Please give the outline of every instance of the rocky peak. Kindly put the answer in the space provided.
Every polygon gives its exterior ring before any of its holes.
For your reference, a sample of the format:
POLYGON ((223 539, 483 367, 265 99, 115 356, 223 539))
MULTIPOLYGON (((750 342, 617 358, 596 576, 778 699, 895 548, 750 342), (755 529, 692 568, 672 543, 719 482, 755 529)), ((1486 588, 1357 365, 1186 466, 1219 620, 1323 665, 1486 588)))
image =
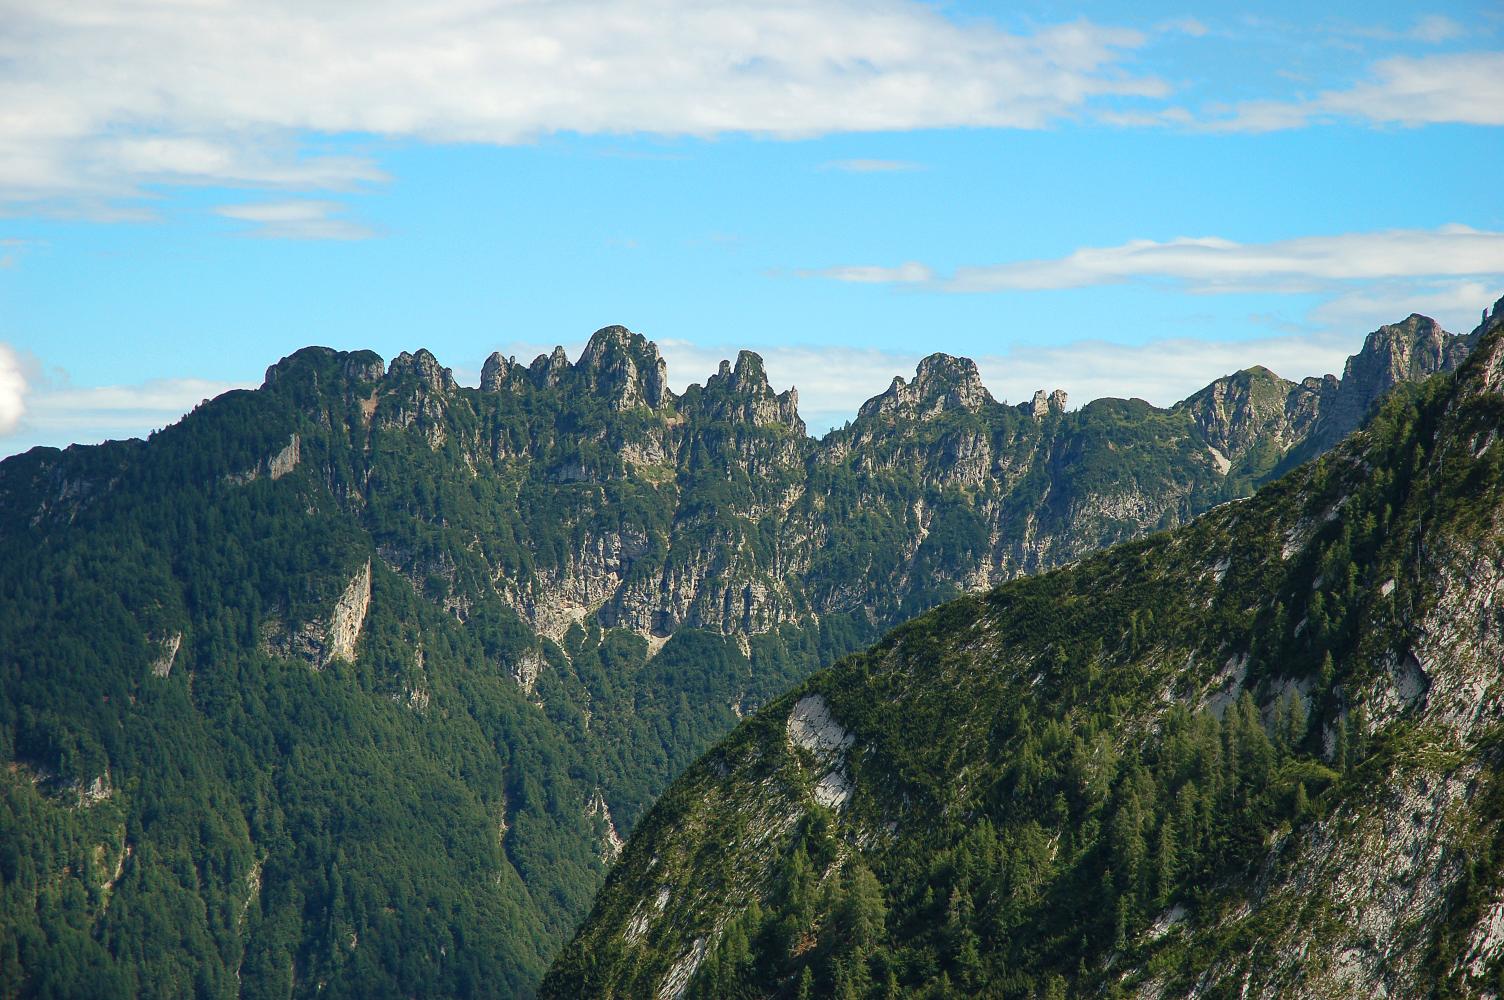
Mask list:
POLYGON ((1499 325, 1504 324, 1504 297, 1502 297, 1493 304, 1492 309, 1486 308, 1482 311, 1482 316, 1479 326, 1467 337, 1473 345, 1483 336, 1499 325))
POLYGON ((924 403, 939 403, 942 409, 962 408, 974 411, 994 401, 983 385, 976 364, 970 359, 936 352, 921 360, 916 369, 916 377, 908 388, 924 403))
POLYGON ((797 412, 798 402, 797 390, 793 387, 780 394, 774 392, 767 378, 762 358, 754 352, 743 350, 738 355, 735 364, 722 359, 717 373, 708 378, 704 386, 703 404, 715 419, 749 422, 759 426, 783 425, 804 435, 805 427, 797 412))
POLYGON ((1361 351, 1348 360, 1342 379, 1345 392, 1356 392, 1365 407, 1401 381, 1410 381, 1455 368, 1467 353, 1466 339, 1446 332, 1433 319, 1417 314, 1412 314, 1400 323, 1383 326, 1368 335, 1361 351))
POLYGON ((403 352, 393 359, 387 376, 396 379, 411 377, 435 393, 444 393, 454 390, 457 386, 450 369, 440 365, 434 355, 424 347, 412 354, 403 352))
POLYGON ((506 388, 517 365, 515 359, 503 357, 499 352, 493 352, 484 362, 481 374, 480 389, 484 392, 499 392, 506 388))
POLYGON ((1412 314, 1402 322, 1383 326, 1369 334, 1361 350, 1348 359, 1341 380, 1324 385, 1317 427, 1312 443, 1317 450, 1324 450, 1358 427, 1377 400, 1401 382, 1416 381, 1437 373, 1456 369, 1472 349, 1475 338, 1450 334, 1428 317, 1412 314))
POLYGON ((380 356, 371 351, 339 352, 327 347, 311 346, 301 349, 271 365, 266 371, 264 385, 268 387, 297 372, 306 371, 312 372, 331 364, 346 378, 359 382, 379 381, 384 375, 384 364, 380 356))
POLYGON ((594 392, 609 398, 614 409, 623 411, 642 406, 658 408, 671 397, 667 384, 666 364, 654 343, 622 326, 614 325, 602 328, 593 334, 574 369, 580 379, 594 392))
POLYGON ((733 393, 758 397, 772 396, 773 392, 767 378, 762 358, 755 352, 743 350, 738 353, 734 366, 727 360, 722 360, 719 365, 718 372, 707 380, 706 389, 721 388, 733 393))
POLYGON ((571 366, 563 346, 556 346, 549 355, 540 354, 529 366, 528 373, 534 384, 540 387, 550 387, 558 385, 571 366))
POLYGON ((864 403, 859 412, 860 417, 906 414, 919 419, 928 419, 957 408, 973 413, 995 402, 982 383, 977 367, 971 359, 936 353, 923 358, 917 366, 914 380, 908 383, 901 377, 895 377, 887 392, 864 403))
POLYGON ((1262 366, 1254 366, 1217 379, 1174 407, 1188 413, 1205 439, 1227 459, 1236 460, 1243 452, 1271 435, 1278 437, 1291 419, 1290 402, 1295 397, 1302 399, 1320 391, 1321 380, 1308 379, 1304 386, 1297 386, 1262 366))

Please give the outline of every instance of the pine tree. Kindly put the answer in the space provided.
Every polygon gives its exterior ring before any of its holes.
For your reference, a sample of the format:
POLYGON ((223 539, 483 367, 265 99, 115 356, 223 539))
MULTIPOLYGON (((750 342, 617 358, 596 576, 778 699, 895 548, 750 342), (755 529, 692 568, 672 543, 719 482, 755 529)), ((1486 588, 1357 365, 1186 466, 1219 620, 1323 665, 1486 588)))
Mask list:
POLYGON ((1155 906, 1162 907, 1168 903, 1175 890, 1178 868, 1179 849, 1172 817, 1168 815, 1161 821, 1155 860, 1155 906))

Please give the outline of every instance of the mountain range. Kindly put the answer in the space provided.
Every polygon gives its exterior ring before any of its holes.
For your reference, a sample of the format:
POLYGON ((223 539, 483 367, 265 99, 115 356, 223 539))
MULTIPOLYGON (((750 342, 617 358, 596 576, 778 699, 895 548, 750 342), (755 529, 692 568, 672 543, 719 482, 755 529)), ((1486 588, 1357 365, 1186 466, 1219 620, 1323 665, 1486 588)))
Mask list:
POLYGON ((1248 499, 1222 505, 1192 523, 943 605, 797 686, 748 719, 671 786, 636 831, 583 928, 543 983, 544 997, 1408 997, 1497 996, 1504 979, 1504 784, 1500 784, 1504 643, 1499 599, 1504 593, 1504 317, 1497 308, 1461 369, 1391 393, 1364 428, 1248 499))
MULTIPOLYGON (((1171 408, 1107 398, 1072 411, 1059 391, 1013 406, 992 399, 969 360, 933 354, 823 439, 807 435, 793 390, 773 392, 758 356, 745 351, 701 384, 674 394, 656 346, 620 326, 600 329, 573 364, 560 348, 525 366, 493 354, 470 389, 423 349, 385 363, 374 353, 308 348, 272 365, 260 390, 226 393, 145 441, 31 451, 0 463, 0 948, 0 994, 36 996, 528 995, 583 915, 625 840, 670 782, 735 725, 814 673, 941 602, 1081 560, 1108 546, 1185 523, 1320 454, 1360 426, 1386 392, 1458 366, 1477 343, 1415 316, 1371 333, 1342 376, 1291 384, 1258 367, 1223 378, 1171 408)), ((639 867, 625 862, 579 942, 603 932, 639 867)), ((580 974, 578 944, 554 982, 580 974)))

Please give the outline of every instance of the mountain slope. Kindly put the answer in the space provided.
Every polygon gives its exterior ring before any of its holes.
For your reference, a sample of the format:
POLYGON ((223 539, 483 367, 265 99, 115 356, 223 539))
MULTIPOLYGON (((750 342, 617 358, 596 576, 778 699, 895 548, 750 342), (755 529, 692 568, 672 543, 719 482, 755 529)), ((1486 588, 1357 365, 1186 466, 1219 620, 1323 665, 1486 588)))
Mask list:
MULTIPOLYGON (((525 366, 493 355, 476 390, 463 387, 425 350, 392 359, 311 347, 273 365, 261 390, 223 395, 147 441, 31 452, 0 464, 0 994, 40 995, 526 995, 583 913, 626 835, 669 781, 744 715, 905 617, 964 591, 1065 562, 1235 496, 1305 441, 1303 427, 1240 430, 1240 416, 1105 399, 1068 413, 1059 395, 1012 407, 990 399, 970 362, 935 354, 823 441, 806 436, 793 391, 774 393, 756 355, 746 353, 682 395, 671 393, 657 349, 639 335, 608 326, 573 364, 560 349, 525 366), (1222 466, 1206 447, 1214 433, 1234 451, 1274 455, 1264 466, 1222 466)), ((1354 366, 1345 386, 1371 369, 1420 374, 1451 356, 1416 351, 1414 367, 1354 366)))
POLYGON ((544 996, 1348 996, 1494 995, 1504 966, 1504 787, 1498 784, 1504 641, 1495 599, 1504 591, 1504 327, 1498 320, 1460 372, 1394 396, 1362 433, 1247 500, 1222 506, 1192 524, 934 610, 778 699, 740 727, 671 786, 634 835, 584 926, 544 981, 544 996))

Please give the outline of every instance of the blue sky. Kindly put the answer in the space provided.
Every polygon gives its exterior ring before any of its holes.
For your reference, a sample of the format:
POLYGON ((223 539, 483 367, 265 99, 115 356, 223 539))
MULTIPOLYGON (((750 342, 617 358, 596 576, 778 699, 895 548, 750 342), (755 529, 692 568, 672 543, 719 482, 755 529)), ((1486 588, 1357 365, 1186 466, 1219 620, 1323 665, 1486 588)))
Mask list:
POLYGON ((561 342, 575 351, 596 327, 621 322, 660 342, 678 388, 744 346, 764 353, 775 385, 796 384, 812 430, 836 424, 930 350, 974 356, 999 398, 1062 385, 1077 403, 1109 393, 1170 403, 1224 372, 1262 362, 1290 378, 1333 371, 1373 327, 1420 310, 1463 332, 1504 289, 1504 201, 1496 178, 1504 144, 1504 14, 1495 4, 1261 4, 1255 9, 1113 4, 592 2, 245 3, 240 0, 84 0, 63 6, 0 0, 0 453, 149 432, 226 387, 257 384, 267 364, 310 342, 391 355, 425 345, 470 382, 491 349, 528 357, 561 342))

